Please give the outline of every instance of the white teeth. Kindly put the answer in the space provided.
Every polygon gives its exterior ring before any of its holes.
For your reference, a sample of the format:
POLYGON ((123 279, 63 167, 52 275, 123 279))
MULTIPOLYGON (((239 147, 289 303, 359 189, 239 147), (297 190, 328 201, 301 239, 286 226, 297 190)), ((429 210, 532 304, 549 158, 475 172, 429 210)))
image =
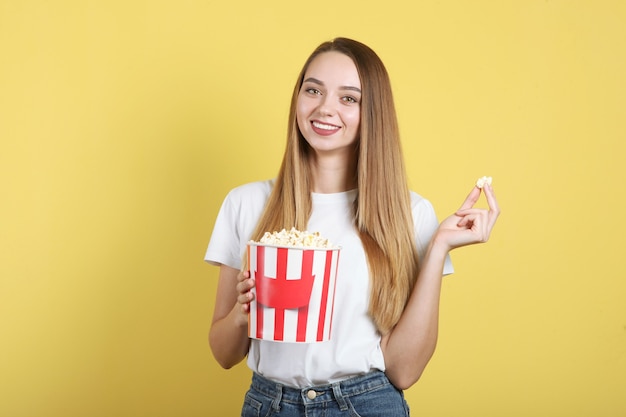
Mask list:
POLYGON ((338 128, 339 127, 323 124, 318 122, 314 122, 312 123, 314 127, 325 130, 337 130, 338 128))

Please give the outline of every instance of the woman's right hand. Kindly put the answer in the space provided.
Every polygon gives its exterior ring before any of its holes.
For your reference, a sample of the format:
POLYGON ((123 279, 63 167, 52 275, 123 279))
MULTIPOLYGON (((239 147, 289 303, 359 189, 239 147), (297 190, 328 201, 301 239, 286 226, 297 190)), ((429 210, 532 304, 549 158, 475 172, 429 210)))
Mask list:
POLYGON ((255 282, 250 276, 250 271, 241 271, 237 277, 238 282, 236 288, 238 293, 237 302, 239 306, 242 313, 248 314, 250 309, 250 302, 254 300, 254 293, 250 290, 255 287, 255 282))

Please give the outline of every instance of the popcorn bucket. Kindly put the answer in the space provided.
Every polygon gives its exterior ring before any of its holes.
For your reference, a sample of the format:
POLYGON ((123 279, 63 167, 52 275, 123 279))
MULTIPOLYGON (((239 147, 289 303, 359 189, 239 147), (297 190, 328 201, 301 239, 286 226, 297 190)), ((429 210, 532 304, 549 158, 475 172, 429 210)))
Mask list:
POLYGON ((248 335, 252 338, 283 342, 298 342, 307 343, 328 341, 330 337, 334 302, 336 275, 339 253, 339 248, 319 248, 285 247, 253 243, 248 243, 248 263, 251 277, 255 280, 255 298, 250 304, 248 335))

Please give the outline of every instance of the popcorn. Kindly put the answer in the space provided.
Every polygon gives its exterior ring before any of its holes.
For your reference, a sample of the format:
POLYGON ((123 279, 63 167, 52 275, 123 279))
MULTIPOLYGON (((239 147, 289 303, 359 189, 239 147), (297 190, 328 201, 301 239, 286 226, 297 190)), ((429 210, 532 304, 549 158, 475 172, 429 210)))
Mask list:
POLYGON ((492 183, 492 177, 483 176, 476 181, 476 185, 477 187, 482 189, 483 188, 485 184, 491 185, 492 183))
POLYGON ((293 227, 288 231, 283 229, 279 232, 265 232, 264 236, 260 239, 259 243, 269 245, 278 246, 301 247, 328 248, 333 248, 335 247, 329 240, 322 237, 319 232, 300 231, 293 227))
POLYGON ((249 241, 247 247, 247 263, 251 278, 256 282, 251 291, 255 295, 249 304, 248 329, 248 336, 252 338, 277 342, 300 343, 311 343, 330 341, 333 317, 335 294, 340 247, 334 246, 318 233, 303 232, 293 229, 270 233, 266 232, 258 241, 249 241))

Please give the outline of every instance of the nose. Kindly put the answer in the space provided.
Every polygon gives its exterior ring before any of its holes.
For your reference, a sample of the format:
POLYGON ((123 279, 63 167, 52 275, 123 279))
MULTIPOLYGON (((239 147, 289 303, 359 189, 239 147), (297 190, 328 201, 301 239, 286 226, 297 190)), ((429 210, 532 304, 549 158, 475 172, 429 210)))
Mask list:
POLYGON ((322 116, 329 116, 335 114, 336 110, 335 104, 336 102, 332 97, 332 95, 327 95, 322 97, 318 110, 322 116))

